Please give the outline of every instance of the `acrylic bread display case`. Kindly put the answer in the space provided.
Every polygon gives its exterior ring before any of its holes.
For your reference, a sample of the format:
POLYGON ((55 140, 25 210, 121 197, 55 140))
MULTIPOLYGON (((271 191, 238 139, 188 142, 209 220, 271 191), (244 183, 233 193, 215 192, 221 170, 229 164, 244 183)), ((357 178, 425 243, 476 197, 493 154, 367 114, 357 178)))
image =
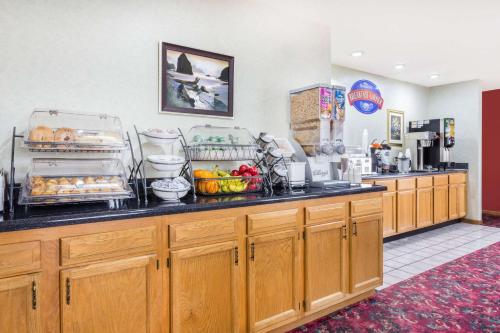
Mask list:
POLYGON ((73 159, 51 158, 34 158, 26 178, 19 199, 19 203, 25 205, 35 205, 77 202, 107 201, 133 198, 134 194, 127 181, 124 167, 120 160, 112 158, 106 159, 73 159))
POLYGON ((190 155, 191 160, 196 161, 238 161, 251 160, 255 159, 259 147, 254 138, 247 129, 236 127, 219 127, 208 125, 203 126, 195 126, 191 128, 186 137, 187 141, 187 149, 190 155))
POLYGON ((28 130, 24 136, 24 143, 31 151, 78 151, 101 152, 119 152, 128 148, 127 143, 123 136, 122 125, 118 117, 102 114, 84 114, 53 110, 35 110, 31 115, 28 130))

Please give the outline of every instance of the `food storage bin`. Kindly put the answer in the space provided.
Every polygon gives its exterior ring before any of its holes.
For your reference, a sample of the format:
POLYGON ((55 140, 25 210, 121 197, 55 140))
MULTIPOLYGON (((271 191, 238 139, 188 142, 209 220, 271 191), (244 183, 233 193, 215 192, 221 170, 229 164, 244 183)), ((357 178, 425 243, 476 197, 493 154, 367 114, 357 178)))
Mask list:
POLYGON ((51 204, 74 202, 103 201, 133 198, 134 194, 128 183, 123 165, 119 159, 73 159, 51 158, 37 158, 32 160, 32 164, 24 182, 19 200, 20 204, 30 205, 51 204))
POLYGON ((259 148, 254 138, 247 129, 236 127, 217 127, 209 125, 203 126, 195 126, 191 128, 186 137, 187 141, 187 151, 189 152, 191 160, 198 161, 241 161, 254 159, 259 148))
POLYGON ((53 110, 35 110, 31 115, 27 132, 25 133, 24 140, 25 145, 33 151, 80 151, 113 152, 127 149, 127 145, 123 135, 121 120, 117 117, 104 114, 84 114, 53 110))

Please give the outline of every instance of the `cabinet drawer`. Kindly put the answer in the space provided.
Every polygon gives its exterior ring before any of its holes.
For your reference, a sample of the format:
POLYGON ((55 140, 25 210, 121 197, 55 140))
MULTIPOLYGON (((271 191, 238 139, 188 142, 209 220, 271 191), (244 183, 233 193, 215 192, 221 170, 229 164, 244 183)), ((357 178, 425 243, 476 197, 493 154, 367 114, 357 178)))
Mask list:
POLYGON ((68 265, 116 257, 124 255, 133 254, 146 253, 155 251, 157 246, 157 230, 156 226, 147 227, 116 231, 64 238, 61 239, 61 265, 68 265))
POLYGON ((228 218, 223 218, 190 222, 178 224, 173 224, 169 226, 169 233, 170 247, 174 248, 180 246, 193 244, 201 242, 223 239, 236 238, 236 217, 226 217, 228 218))
POLYGON ((351 202, 351 216, 354 217, 381 213, 383 209, 382 202, 382 198, 375 198, 373 199, 359 200, 351 202))
POLYGON ((396 191, 396 180, 377 180, 376 182, 375 180, 375 185, 386 186, 388 192, 392 192, 396 191))
POLYGON ((283 210, 264 213, 253 214, 247 215, 247 226, 248 234, 253 234, 270 231, 288 228, 294 228, 297 226, 298 214, 298 209, 291 209, 287 210, 283 210))
POLYGON ((346 215, 346 207, 345 203, 338 203, 334 204, 330 204, 308 207, 306 209, 306 224, 311 224, 318 223, 322 222, 343 220, 346 215))
POLYGON ((448 175, 439 175, 437 176, 433 176, 434 186, 448 185, 448 175))
POLYGON ((405 178, 403 179, 398 179, 397 182, 397 187, 398 191, 404 190, 408 190, 415 189, 416 185, 416 179, 414 178, 405 178))
POLYGON ((466 183, 466 174, 462 173, 457 173, 455 174, 450 174, 449 177, 449 183, 452 184, 459 184, 466 183))
POLYGON ((433 177, 431 176, 429 177, 421 177, 417 178, 417 188, 425 188, 432 187, 433 185, 433 177))
POLYGON ((37 270, 41 268, 40 251, 40 241, 35 241, 31 242, 27 242, 21 243, 0 245, 0 276, 5 276, 37 270))

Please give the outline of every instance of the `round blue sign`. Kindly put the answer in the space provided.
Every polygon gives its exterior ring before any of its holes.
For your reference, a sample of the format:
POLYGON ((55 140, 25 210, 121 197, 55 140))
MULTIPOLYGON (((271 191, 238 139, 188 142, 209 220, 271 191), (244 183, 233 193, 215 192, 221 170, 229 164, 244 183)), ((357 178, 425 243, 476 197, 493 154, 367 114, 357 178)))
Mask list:
POLYGON ((354 106, 358 111, 364 114, 371 114, 382 108, 384 102, 380 91, 376 85, 372 82, 368 80, 358 80, 352 85, 351 90, 348 95, 348 98, 350 105, 354 106))

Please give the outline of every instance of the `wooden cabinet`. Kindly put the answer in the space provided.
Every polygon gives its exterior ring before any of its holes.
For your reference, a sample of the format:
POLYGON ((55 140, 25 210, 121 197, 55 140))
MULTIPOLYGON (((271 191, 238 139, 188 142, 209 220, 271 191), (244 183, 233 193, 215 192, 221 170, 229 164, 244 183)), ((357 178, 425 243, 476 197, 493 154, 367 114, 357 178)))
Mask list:
POLYGON ((350 249, 349 253, 350 269, 350 292, 355 293, 374 288, 382 284, 383 276, 383 243, 382 220, 382 214, 375 214, 351 219, 350 228, 350 249))
POLYGON ((400 233, 416 229, 416 190, 405 190, 403 191, 399 191, 397 197, 397 232, 400 233))
POLYGON ((158 263, 155 255, 135 257, 62 270, 60 276, 61 329, 63 333, 78 332, 112 332, 116 333, 133 332, 160 332, 161 290, 161 281, 158 263))
POLYGON ((249 331, 253 332, 272 327, 297 318, 299 314, 300 301, 298 296, 299 280, 298 234, 296 230, 290 230, 268 234, 248 237, 248 273, 247 277, 248 295, 248 319, 249 331))
POLYGON ((459 217, 458 206, 458 184, 451 184, 449 185, 448 200, 448 219, 451 220, 457 219, 459 217))
POLYGON ((464 217, 467 215, 467 197, 466 184, 459 184, 457 190, 457 198, 458 216, 459 218, 464 217))
POLYGON ((421 188, 417 189, 417 220, 416 222, 417 228, 425 227, 433 224, 433 188, 431 187, 429 188, 421 188))
POLYGON ((0 279, 0 332, 17 333, 32 333, 41 332, 40 323, 40 308, 38 299, 39 291, 39 284, 40 274, 29 274, 15 277, 0 279))
POLYGON ((385 237, 390 236, 395 234, 397 230, 397 192, 387 192, 383 194, 383 236, 385 237))
POLYGON ((310 226, 305 227, 305 310, 313 312, 335 304, 343 300, 348 292, 348 278, 349 274, 348 251, 348 235, 347 226, 345 220, 310 226))
POLYGON ((238 307, 240 296, 239 251, 236 241, 228 241, 209 245, 171 251, 170 285, 171 313, 171 332, 175 333, 184 332, 240 332, 239 325, 238 307))
POLYGON ((442 185, 438 186, 434 186, 434 224, 443 222, 448 221, 448 217, 449 211, 448 206, 449 202, 448 195, 448 185, 442 185))

